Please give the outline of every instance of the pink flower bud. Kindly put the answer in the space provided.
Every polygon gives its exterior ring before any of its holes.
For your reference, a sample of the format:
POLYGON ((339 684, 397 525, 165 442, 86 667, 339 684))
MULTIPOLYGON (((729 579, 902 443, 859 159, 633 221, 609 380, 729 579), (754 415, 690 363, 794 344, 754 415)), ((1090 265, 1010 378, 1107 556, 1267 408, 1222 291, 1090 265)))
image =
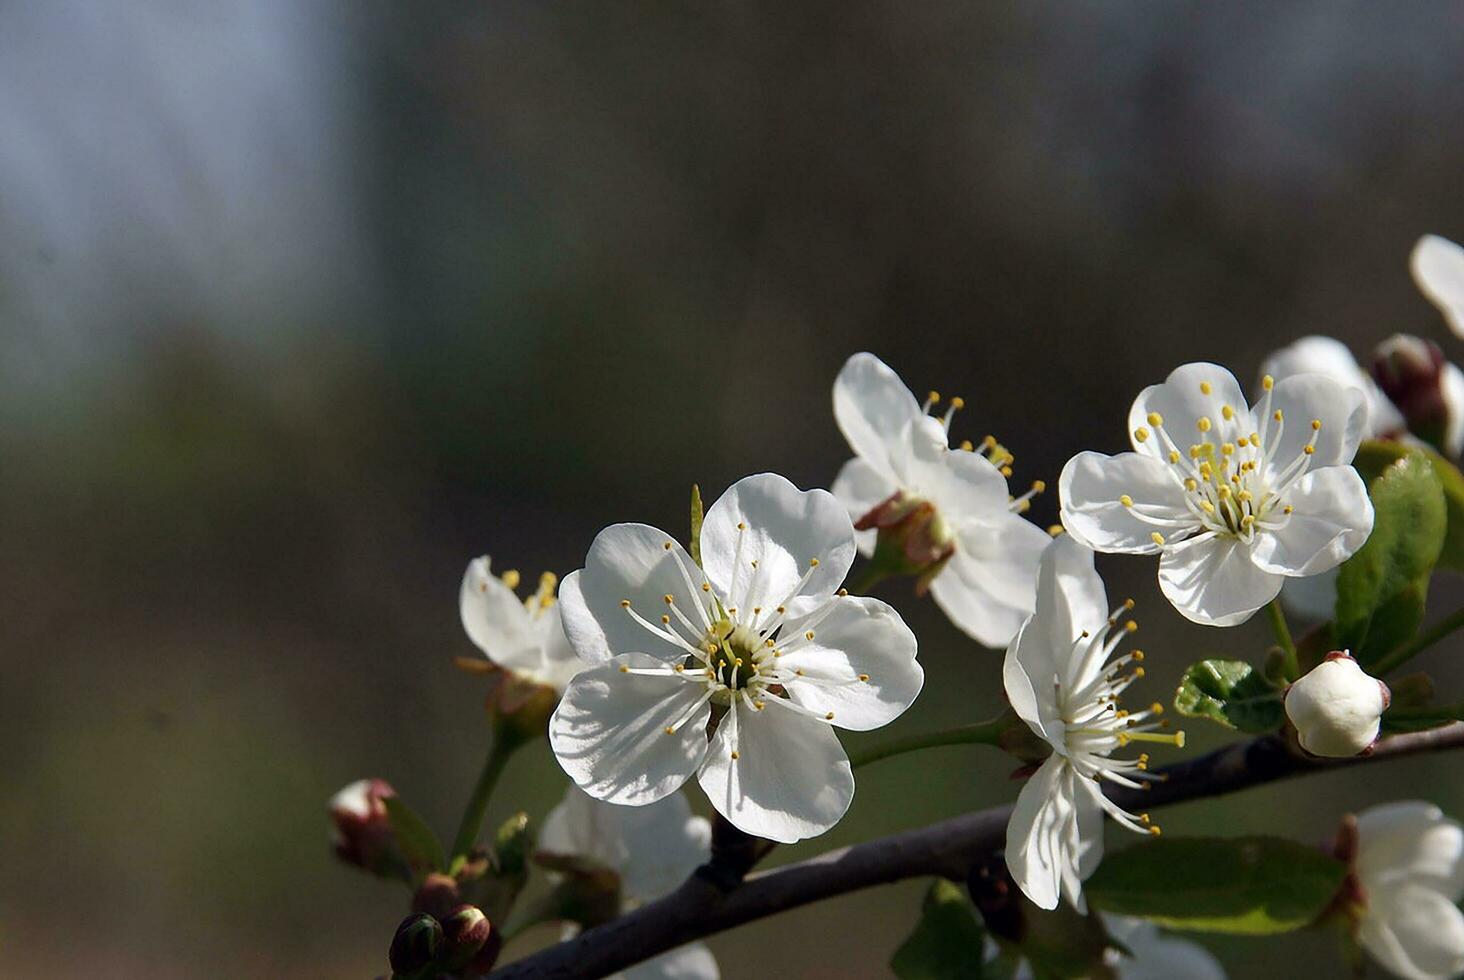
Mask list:
POLYGON ((1451 457, 1458 455, 1464 443, 1464 372, 1448 362, 1439 346, 1431 341, 1408 335, 1396 334, 1380 344, 1372 355, 1371 372, 1379 387, 1404 417, 1409 432, 1451 457))
POLYGON ((384 800, 396 795, 395 790, 382 779, 363 779, 346 786, 329 800, 329 815, 334 828, 333 841, 336 854, 342 861, 381 876, 394 876, 402 873, 405 865, 399 850, 384 800))

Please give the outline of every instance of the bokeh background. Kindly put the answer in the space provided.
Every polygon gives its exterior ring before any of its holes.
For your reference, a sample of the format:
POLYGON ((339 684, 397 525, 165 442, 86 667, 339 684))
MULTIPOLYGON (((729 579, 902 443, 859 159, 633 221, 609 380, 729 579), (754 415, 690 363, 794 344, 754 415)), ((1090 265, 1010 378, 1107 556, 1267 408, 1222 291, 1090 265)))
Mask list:
MULTIPOLYGON (((1421 232, 1464 238, 1464 9, 1446 4, 781 3, 457 4, 24 0, 0 5, 0 971, 6 977, 361 978, 377 975, 405 894, 333 863, 323 801, 348 780, 379 774, 448 835, 487 742, 480 683, 448 665, 473 650, 457 624, 456 587, 467 560, 488 551, 499 568, 573 570, 600 526, 628 518, 680 529, 690 482, 715 492, 743 474, 774 469, 804 486, 827 485, 847 453, 829 411, 830 382, 850 352, 875 350, 913 385, 966 396, 957 438, 996 434, 1017 453, 1017 480, 1050 479, 1079 448, 1119 449, 1128 401, 1183 360, 1215 359, 1249 379, 1267 350, 1311 331, 1339 335, 1361 354, 1392 331, 1418 332, 1464 354, 1407 278, 1406 255, 1421 232)), ((838 899, 713 939, 725 977, 878 977, 915 918, 920 882, 838 899)), ((1321 840, 1349 808, 1423 794, 1464 815, 1457 759, 1429 758, 1309 779, 1165 814, 1168 833, 1275 831, 1321 840)), ((862 770, 853 811, 828 837, 778 852, 779 862, 1014 797, 1007 758, 959 747, 862 770)), ((894 733, 987 717, 1000 705, 998 654, 972 645, 902 583, 882 589, 916 627, 931 685, 894 733)), ((1264 624, 1219 632, 1186 624, 1157 594, 1151 561, 1102 560, 1113 594, 1133 594, 1153 665, 1144 692, 1166 699, 1182 665, 1202 654, 1260 657, 1264 624)), ((1238 978, 1342 974, 1330 935, 1208 942, 1238 978)), ((492 811, 545 813, 565 784, 546 748, 516 757, 492 811)), ((1425 663, 1461 686, 1458 641, 1425 663)), ((1221 742, 1219 730, 1190 725, 1195 752, 1221 742)), ((1054 520, 1051 493, 1032 516, 1054 520)))

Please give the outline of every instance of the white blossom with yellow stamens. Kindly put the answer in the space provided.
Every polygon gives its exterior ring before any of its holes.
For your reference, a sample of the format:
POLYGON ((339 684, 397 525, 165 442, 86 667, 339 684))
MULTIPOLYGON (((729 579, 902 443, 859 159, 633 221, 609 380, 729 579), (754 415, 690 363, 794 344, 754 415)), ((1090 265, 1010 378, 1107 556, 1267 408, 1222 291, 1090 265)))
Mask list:
POLYGON ((1104 796, 1102 781, 1133 788, 1142 787, 1149 757, 1113 758, 1112 753, 1135 742, 1158 742, 1184 746, 1184 732, 1162 733, 1165 722, 1151 720, 1163 710, 1158 703, 1132 714, 1119 707, 1119 696, 1143 674, 1141 650, 1110 660, 1123 638, 1138 629, 1131 619, 1120 624, 1120 616, 1133 606, 1131 599, 1110 612, 1103 583, 1093 567, 1093 552, 1065 534, 1052 542, 1040 561, 1035 613, 1026 621, 1008 649, 1004 665, 1004 686, 1012 708, 1034 733, 1050 745, 1053 751, 1021 790, 1007 828, 1006 861, 1015 881, 1030 900, 1043 909, 1054 909, 1064 895, 1076 908, 1083 909, 1082 882, 1096 869, 1101 857, 1104 812, 1126 828, 1141 833, 1158 834, 1147 814, 1131 814, 1104 796))
POLYGON ((565 578, 561 591, 566 633, 580 657, 591 665, 571 682, 550 723, 551 744, 563 769, 591 796, 614 803, 644 806, 673 792, 694 774, 716 809, 738 828, 757 836, 788 843, 823 833, 841 818, 854 794, 851 766, 831 726, 855 730, 877 729, 905 712, 924 684, 914 636, 894 609, 879 600, 850 596, 840 586, 855 556, 853 529, 844 508, 825 490, 800 491, 780 475, 762 474, 739 480, 707 511, 700 534, 701 569, 667 533, 642 524, 616 524, 599 533, 581 570, 565 578))
POLYGON ((1162 591, 1184 616, 1203 625, 1227 626, 1239 624, 1276 596, 1287 577, 1309 577, 1333 568, 1351 556, 1370 535, 1374 515, 1365 484, 1350 464, 1368 422, 1364 394, 1320 374, 1296 374, 1276 382, 1264 377, 1260 402, 1252 410, 1231 373, 1215 364, 1197 363, 1178 367, 1163 383, 1144 389, 1129 413, 1133 452, 1112 456, 1086 451, 1070 459, 1059 478, 1062 524, 1076 539, 1097 551, 1160 555, 1159 579, 1162 591))
POLYGON ((569 681, 585 665, 576 657, 565 636, 554 594, 557 577, 548 571, 542 575, 535 593, 522 600, 514 593, 520 582, 520 574, 512 569, 497 577, 491 573, 489 556, 472 560, 467 568, 460 589, 460 613, 462 624, 470 639, 492 663, 526 681, 562 692, 569 681))
POLYGON ((894 371, 872 354, 859 352, 846 362, 833 387, 835 418, 856 456, 844 465, 830 489, 860 526, 858 544, 866 557, 874 553, 878 528, 888 519, 916 515, 923 521, 918 538, 924 547, 922 584, 927 583, 934 600, 958 628, 986 646, 1003 648, 1032 608, 1036 563, 1050 539, 1046 532, 1022 517, 1034 495, 1045 489, 1040 481, 1018 497, 1008 495, 1011 456, 988 435, 978 447, 967 441, 951 449, 947 432, 953 415, 964 403, 953 397, 941 418, 926 414, 942 400, 932 391, 923 407, 894 371))

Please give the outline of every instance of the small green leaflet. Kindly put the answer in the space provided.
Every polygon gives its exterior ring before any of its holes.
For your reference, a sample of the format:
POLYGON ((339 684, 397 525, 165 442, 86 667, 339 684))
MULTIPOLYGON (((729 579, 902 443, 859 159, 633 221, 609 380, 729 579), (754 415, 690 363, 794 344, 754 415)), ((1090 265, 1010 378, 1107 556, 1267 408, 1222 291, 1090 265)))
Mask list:
POLYGON ((1280 728, 1284 714, 1281 701, 1281 692, 1249 664, 1242 661, 1210 659, 1192 664, 1185 672, 1174 698, 1174 707, 1183 715, 1210 719, 1227 727, 1254 734, 1269 733, 1280 728))

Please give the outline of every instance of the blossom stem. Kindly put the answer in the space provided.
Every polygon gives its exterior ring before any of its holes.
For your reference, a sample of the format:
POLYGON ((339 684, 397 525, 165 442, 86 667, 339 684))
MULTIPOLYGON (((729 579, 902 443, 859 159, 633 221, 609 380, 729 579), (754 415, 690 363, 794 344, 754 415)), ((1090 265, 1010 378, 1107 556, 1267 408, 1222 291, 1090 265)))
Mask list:
POLYGON ((851 766, 855 768, 890 757, 927 748, 967 744, 983 744, 1001 748, 1001 735, 1009 726, 1009 715, 1004 713, 995 719, 933 732, 907 736, 876 745, 850 755, 851 766))
POLYGON ((1403 664, 1417 654, 1464 626, 1464 608, 1461 608, 1438 622, 1432 627, 1419 634, 1410 642, 1396 649, 1389 654, 1368 665, 1368 672, 1376 676, 1382 676, 1403 664))
POLYGON ((448 866, 453 868, 466 858, 479 836, 492 793, 512 754, 525 740, 512 733, 511 726, 495 723, 493 738, 482 769, 459 824, 448 866))
POLYGON ((1297 651, 1278 596, 1267 605, 1267 610, 1274 635, 1283 655, 1283 666, 1287 680, 1296 681, 1301 675, 1297 651))

